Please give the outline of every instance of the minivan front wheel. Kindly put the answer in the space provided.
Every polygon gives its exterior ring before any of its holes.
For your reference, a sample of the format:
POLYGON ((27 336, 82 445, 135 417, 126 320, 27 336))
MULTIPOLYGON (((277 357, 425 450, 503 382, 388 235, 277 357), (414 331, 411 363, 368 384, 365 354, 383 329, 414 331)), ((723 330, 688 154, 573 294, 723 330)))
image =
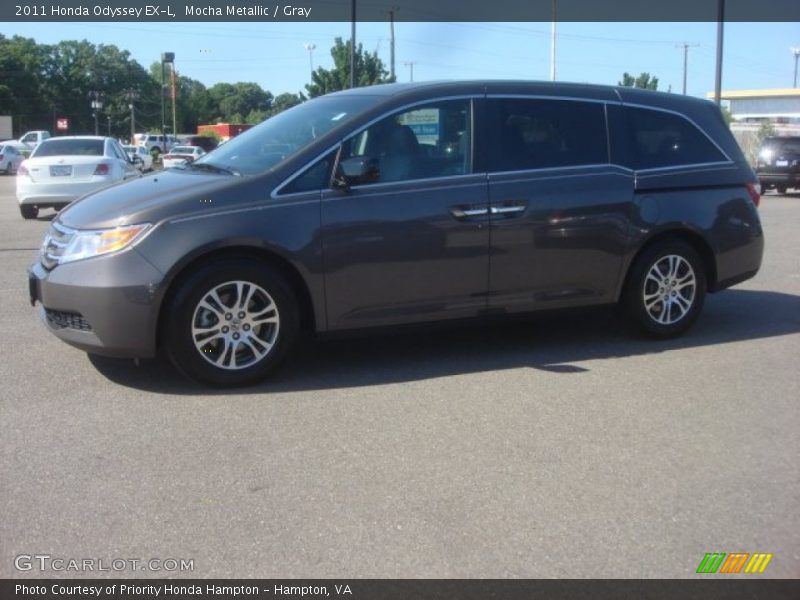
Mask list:
POLYGON ((626 292, 625 300, 629 313, 645 333, 653 337, 668 338, 682 334, 689 328, 702 310, 706 291, 706 280, 702 260, 692 246, 682 241, 676 240, 656 244, 639 257, 633 267, 626 292))
POLYGON ((169 305, 164 327, 162 340, 173 363, 190 378, 214 386, 232 386, 252 384, 262 379, 282 361, 298 337, 299 319, 295 295, 291 287, 279 273, 267 265, 250 258, 217 260, 202 267, 182 282, 169 305))

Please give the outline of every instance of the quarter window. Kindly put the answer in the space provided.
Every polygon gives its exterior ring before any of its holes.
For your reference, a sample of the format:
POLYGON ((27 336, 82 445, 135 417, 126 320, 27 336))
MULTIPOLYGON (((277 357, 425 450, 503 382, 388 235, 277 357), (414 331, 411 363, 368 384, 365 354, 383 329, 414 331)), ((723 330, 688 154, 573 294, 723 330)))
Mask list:
POLYGON ((452 100, 433 103, 385 118, 350 139, 343 149, 342 158, 363 157, 375 160, 380 172, 373 183, 380 183, 461 175, 469 173, 471 169, 471 121, 469 100, 452 100))
POLYGON ((316 191, 329 187, 332 169, 336 155, 336 151, 334 151, 311 166, 280 190, 280 195, 287 194, 316 191))
POLYGON ((603 104, 568 100, 526 99, 489 99, 489 143, 487 158, 489 170, 497 172, 598 164, 608 163, 608 149, 604 108, 603 104))
POLYGON ((707 137, 685 118, 667 112, 637 108, 628 108, 629 120, 632 131, 635 169, 644 169, 726 161, 726 157, 722 153, 707 137))

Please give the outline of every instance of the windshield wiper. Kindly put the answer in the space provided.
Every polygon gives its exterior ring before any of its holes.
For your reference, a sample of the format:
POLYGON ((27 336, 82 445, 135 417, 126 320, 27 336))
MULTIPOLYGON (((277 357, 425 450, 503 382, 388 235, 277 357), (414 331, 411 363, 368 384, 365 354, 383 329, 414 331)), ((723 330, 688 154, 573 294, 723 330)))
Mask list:
POLYGON ((187 168, 193 169, 197 169, 216 172, 227 173, 234 176, 241 176, 241 172, 237 169, 228 167, 224 167, 220 166, 210 163, 198 163, 192 162, 187 165, 187 168))

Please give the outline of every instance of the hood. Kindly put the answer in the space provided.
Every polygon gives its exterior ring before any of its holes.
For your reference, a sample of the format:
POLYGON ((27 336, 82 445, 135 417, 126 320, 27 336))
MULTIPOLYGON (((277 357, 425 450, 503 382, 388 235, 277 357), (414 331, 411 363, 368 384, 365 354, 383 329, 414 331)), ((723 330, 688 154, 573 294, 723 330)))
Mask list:
POLYGON ((268 198, 272 187, 264 182, 264 178, 251 178, 197 171, 167 170, 108 187, 88 195, 72 203, 58 215, 58 220, 68 227, 80 229, 98 229, 145 222, 156 223, 164 219, 212 211, 224 206, 268 198), (231 187, 238 187, 235 194, 223 193, 231 187))

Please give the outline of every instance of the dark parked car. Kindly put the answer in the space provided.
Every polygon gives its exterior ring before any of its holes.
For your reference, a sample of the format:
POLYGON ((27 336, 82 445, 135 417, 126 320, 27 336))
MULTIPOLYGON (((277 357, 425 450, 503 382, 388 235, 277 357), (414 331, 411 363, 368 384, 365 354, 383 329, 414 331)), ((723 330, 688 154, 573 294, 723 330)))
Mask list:
POLYGON ((767 190, 773 188, 780 194, 784 194, 790 188, 800 188, 800 137, 794 136, 769 137, 764 140, 757 159, 756 172, 761 185, 762 193, 767 190))
POLYGON ((56 336, 88 352, 126 357, 151 357, 162 347, 182 372, 213 385, 240 385, 260 380, 283 359, 304 329, 319 332, 591 305, 622 304, 645 333, 662 338, 682 334, 699 315, 706 295, 752 277, 760 268, 763 246, 755 177, 715 105, 704 100, 634 89, 570 84, 507 82, 397 84, 348 90, 305 102, 268 120, 186 167, 98 192, 71 205, 54 220, 29 276, 31 301, 40 303, 43 322, 56 336))

